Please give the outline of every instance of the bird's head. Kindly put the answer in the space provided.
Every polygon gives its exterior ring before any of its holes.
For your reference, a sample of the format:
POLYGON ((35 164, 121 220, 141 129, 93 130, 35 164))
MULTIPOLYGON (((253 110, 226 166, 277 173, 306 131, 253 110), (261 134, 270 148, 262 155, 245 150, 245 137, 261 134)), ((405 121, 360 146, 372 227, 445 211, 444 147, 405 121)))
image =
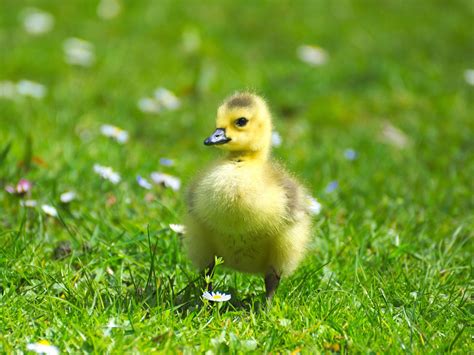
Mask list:
POLYGON ((262 98, 254 94, 245 92, 235 94, 227 98, 217 111, 216 128, 215 132, 204 141, 204 145, 214 145, 222 149, 230 151, 236 155, 257 155, 266 157, 268 155, 271 143, 272 122, 270 113, 266 103, 262 98))

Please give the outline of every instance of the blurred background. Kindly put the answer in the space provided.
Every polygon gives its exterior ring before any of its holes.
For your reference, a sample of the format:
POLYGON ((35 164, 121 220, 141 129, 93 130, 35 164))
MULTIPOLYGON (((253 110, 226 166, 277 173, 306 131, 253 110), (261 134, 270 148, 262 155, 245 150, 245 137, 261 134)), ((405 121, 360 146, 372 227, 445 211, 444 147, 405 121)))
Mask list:
MULTIPOLYGON (((80 176, 89 181, 91 162, 100 162, 133 176, 141 170, 143 174, 155 168, 160 157, 178 159, 173 172, 185 179, 216 153, 202 146, 202 141, 213 128, 216 108, 223 98, 237 90, 251 89, 267 98, 274 114, 276 131, 280 133, 283 142, 274 155, 284 160, 303 178, 317 196, 333 181, 349 188, 341 190, 359 197, 345 200, 354 208, 380 202, 385 195, 413 200, 423 205, 442 206, 451 214, 466 208, 469 171, 472 167, 472 128, 474 47, 472 22, 474 4, 470 1, 452 1, 448 7, 443 1, 416 2, 384 1, 314 1, 210 2, 203 4, 197 1, 22 1, 4 0, 0 6, 0 141, 5 145, 12 141, 11 155, 20 160, 25 151, 25 141, 31 143, 32 155, 49 165, 37 178, 61 177, 56 183, 69 182, 80 176), (130 141, 122 147, 104 141, 99 132, 103 123, 118 126, 130 135, 130 141), (347 154, 359 158, 355 164, 347 164, 347 154)), ((12 167, 7 174, 19 175, 12 167)))
MULTIPOLYGON (((208 1, 127 1, 123 0, 39 1, 1 0, 0 13, 0 229, 5 229, 2 270, 4 280, 41 278, 28 265, 41 266, 46 273, 66 272, 51 258, 66 239, 66 255, 80 260, 88 271, 128 264, 145 281, 150 263, 144 230, 149 226, 153 237, 170 223, 179 223, 184 209, 182 191, 191 176, 219 154, 201 144, 213 130, 216 108, 226 96, 238 90, 252 90, 267 98, 275 119, 274 157, 284 162, 307 186, 323 207, 315 225, 314 251, 306 266, 332 259, 331 270, 325 269, 325 275, 352 275, 355 254, 388 283, 400 264, 407 262, 410 270, 424 270, 434 280, 441 266, 435 246, 452 237, 455 248, 445 250, 454 269, 452 283, 460 287, 469 273, 458 265, 468 265, 473 225, 474 125, 474 1, 466 0, 440 1, 350 0, 208 1), (74 201, 66 206, 59 194, 74 191, 74 201), (25 239, 7 235, 25 224, 25 239), (31 184, 26 194, 16 185, 22 177, 31 184), (45 204, 56 207, 56 212, 38 209, 45 204), (32 209, 24 209, 25 199, 34 201, 32 209)), ((169 235, 155 246, 161 251, 160 272, 172 275, 180 264, 193 271, 181 253, 178 239, 169 235)), ((236 282, 244 292, 253 289, 244 277, 236 282)), ((176 284, 184 286, 187 280, 176 272, 176 284)), ((111 287, 105 276, 96 282, 111 287)), ((413 283, 424 273, 411 275, 413 283)), ((439 324, 452 316, 446 312, 439 324)))

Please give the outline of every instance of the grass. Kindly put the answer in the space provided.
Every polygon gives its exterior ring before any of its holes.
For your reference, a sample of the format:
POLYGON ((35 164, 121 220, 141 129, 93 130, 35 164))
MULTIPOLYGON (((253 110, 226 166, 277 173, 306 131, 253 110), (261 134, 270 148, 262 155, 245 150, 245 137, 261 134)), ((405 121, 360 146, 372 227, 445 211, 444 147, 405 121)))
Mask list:
POLYGON ((49 90, 45 99, 0 99, 0 337, 0 353, 24 351, 27 343, 47 339, 65 352, 224 352, 406 352, 410 353, 473 352, 472 335, 473 137, 474 90, 463 79, 463 72, 474 65, 473 29, 474 5, 469 1, 307 1, 220 2, 124 1, 121 15, 106 22, 96 16, 96 1, 26 1, 4 0, 0 6, 0 80, 30 79, 45 84, 49 90), (226 95, 241 88, 252 88, 265 95, 271 104, 284 144, 273 153, 303 180, 324 207, 314 222, 314 236, 309 255, 295 274, 282 282, 271 308, 264 310, 256 308, 264 289, 260 277, 238 274, 219 266, 214 279, 218 289, 232 294, 234 300, 251 300, 247 307, 231 304, 213 306, 197 302, 201 293, 197 287, 178 295, 197 275, 182 251, 179 237, 167 227, 169 223, 180 223, 184 208, 182 194, 155 186, 150 195, 136 184, 135 177, 159 170, 181 177, 185 186, 194 173, 217 155, 201 142, 212 130, 216 106, 226 95), (158 85, 171 89, 182 99, 182 108, 153 116, 137 110, 137 99, 151 94, 158 85), (91 68, 72 67, 63 61, 62 42, 73 35, 94 43, 97 61, 91 68), (22 29, 18 17, 24 7, 34 5, 55 15, 54 30, 35 38, 22 29), (19 198, 6 193, 3 187, 23 177, 34 182, 31 199, 57 206, 59 218, 48 217, 38 209, 20 207, 19 198), (312 68, 296 58, 296 47, 305 43, 321 45, 331 55, 327 65, 312 68), (104 122, 118 125, 130 132, 130 141, 122 146, 100 135, 99 128, 104 122), (387 122, 406 133, 410 143, 402 149, 381 139, 380 133, 387 122), (114 186, 92 172, 95 163, 111 166, 122 175, 122 182, 114 186), (192 54, 183 50, 182 33, 199 33, 202 43, 192 54), (59 193, 73 189, 80 197, 68 206, 58 204, 59 193), (355 161, 344 160, 343 150, 353 147, 359 155, 355 161), (159 156, 176 159, 175 167, 159 167, 159 156), (334 179, 340 184, 335 192, 325 193, 325 187, 334 179), (177 300, 189 302, 186 309, 179 308, 177 300), (112 319, 118 327, 106 327, 112 319))

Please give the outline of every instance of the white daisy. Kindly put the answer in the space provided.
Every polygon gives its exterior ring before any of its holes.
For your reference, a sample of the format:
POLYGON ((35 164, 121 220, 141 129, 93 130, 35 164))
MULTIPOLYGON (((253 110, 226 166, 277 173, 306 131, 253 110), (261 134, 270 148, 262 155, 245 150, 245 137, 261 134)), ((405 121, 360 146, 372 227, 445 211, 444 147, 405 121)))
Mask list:
POLYGON ((33 35, 40 35, 49 32, 53 28, 54 22, 54 17, 49 13, 33 8, 26 8, 22 13, 22 18, 23 26, 26 32, 33 35))
POLYGON ((76 193, 73 191, 69 191, 62 193, 60 196, 60 201, 63 203, 69 203, 75 199, 76 197, 76 193))
POLYGON ((82 39, 76 38, 67 38, 63 44, 63 48, 65 56, 65 60, 68 64, 81 66, 88 67, 94 64, 95 60, 94 45, 91 43, 82 39))
POLYGON ((169 110, 175 110, 179 108, 181 104, 179 99, 174 93, 167 89, 162 87, 159 88, 154 91, 154 96, 157 101, 164 107, 169 110))
POLYGON ((103 135, 114 139, 118 142, 122 144, 126 143, 128 140, 129 136, 128 132, 118 127, 111 125, 105 124, 101 126, 100 130, 103 135))
POLYGON ((104 336, 110 336, 112 332, 112 329, 121 327, 115 322, 115 318, 111 318, 108 323, 105 327, 104 331, 103 332, 104 336))
POLYGON ((181 186, 181 182, 179 178, 167 174, 156 172, 151 173, 151 178, 155 184, 161 184, 174 190, 174 191, 178 191, 179 190, 181 186))
POLYGON ((39 354, 54 355, 59 355, 60 351, 59 350, 56 346, 52 345, 47 341, 45 340, 41 340, 40 342, 27 344, 27 350, 35 352, 39 354))
POLYGON ((105 179, 108 180, 114 184, 120 183, 121 179, 120 175, 110 167, 102 166, 98 164, 94 164, 94 172, 95 172, 105 179))
POLYGON ((20 203, 20 205, 24 207, 33 208, 37 206, 37 201, 35 200, 21 200, 20 203))
POLYGON ((314 197, 308 196, 308 208, 311 213, 311 214, 316 215, 320 214, 322 207, 322 206, 314 197))
POLYGON ((231 299, 231 295, 218 292, 209 292, 207 291, 203 293, 202 297, 207 300, 214 302, 225 302, 230 300, 231 299))
POLYGON ((142 176, 137 176, 137 181, 138 185, 148 190, 150 190, 152 187, 151 183, 147 180, 146 179, 141 177, 142 176))
POLYGON ((144 97, 145 98, 140 98, 137 104, 139 110, 145 113, 158 113, 161 111, 161 107, 159 102, 157 102, 154 98, 144 97))
POLYGON ((184 225, 176 224, 169 224, 170 229, 174 231, 175 233, 180 234, 185 234, 186 230, 185 226, 184 225))
POLYGON ((55 207, 52 207, 54 206, 44 204, 44 205, 41 206, 41 208, 45 214, 46 214, 53 217, 58 217, 58 213, 55 207))
POLYGON ((119 1, 117 0, 101 0, 98 5, 97 10, 97 15, 101 18, 107 20, 111 19, 115 17, 120 13, 121 9, 121 5, 119 1))
POLYGON ((410 140, 408 136, 404 132, 398 128, 392 125, 390 122, 386 121, 383 125, 381 133, 381 137, 384 142, 392 145, 397 148, 401 149, 405 148, 410 144, 410 140))
POLYGON ((37 99, 41 99, 46 95, 46 91, 47 91, 45 86, 39 83, 28 80, 20 80, 16 85, 16 90, 19 95, 32 97, 37 99))
POLYGON ((327 52, 323 49, 317 46, 307 45, 303 45, 297 48, 297 54, 300 60, 310 65, 315 66, 323 65, 327 62, 329 57, 327 52))
POLYGON ((464 78, 467 84, 472 85, 474 86, 474 69, 468 69, 464 71, 464 78))
POLYGON ((280 135, 277 131, 273 131, 271 136, 272 146, 277 147, 281 146, 282 142, 282 139, 280 135))

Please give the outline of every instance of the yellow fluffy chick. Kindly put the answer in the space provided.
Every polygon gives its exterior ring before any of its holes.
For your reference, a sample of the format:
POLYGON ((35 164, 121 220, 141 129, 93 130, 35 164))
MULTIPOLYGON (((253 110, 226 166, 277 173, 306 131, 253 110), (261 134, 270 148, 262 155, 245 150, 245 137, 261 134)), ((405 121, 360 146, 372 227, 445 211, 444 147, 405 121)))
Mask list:
POLYGON ((261 274, 265 277, 266 295, 268 299, 272 297, 280 281, 280 277, 290 275, 296 268, 305 254, 310 235, 311 225, 308 202, 308 196, 304 188, 278 164, 270 159, 272 124, 272 118, 266 103, 261 97, 250 93, 238 93, 226 99, 218 109, 215 132, 203 142, 207 146, 213 145, 228 152, 226 157, 216 162, 198 175, 190 185, 187 192, 187 203, 188 211, 185 221, 187 232, 184 242, 188 255, 195 265, 202 270, 213 270, 215 256, 223 257, 225 266, 244 272, 261 274))

